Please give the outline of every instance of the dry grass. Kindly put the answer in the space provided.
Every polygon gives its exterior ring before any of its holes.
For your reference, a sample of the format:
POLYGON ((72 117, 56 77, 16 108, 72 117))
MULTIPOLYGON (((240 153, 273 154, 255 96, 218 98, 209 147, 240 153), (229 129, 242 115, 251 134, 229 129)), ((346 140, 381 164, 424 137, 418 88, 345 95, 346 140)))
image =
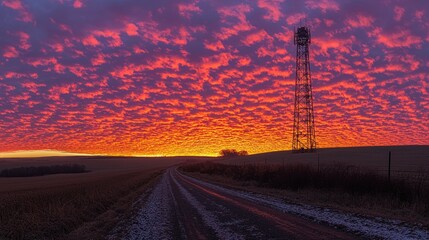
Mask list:
POLYGON ((65 164, 63 165, 40 166, 20 167, 16 168, 4 169, 0 172, 0 177, 26 177, 41 176, 53 174, 70 173, 82 173, 87 172, 85 165, 73 164, 65 164))
POLYGON ((350 209, 356 208, 379 209, 391 210, 392 216, 400 211, 408 215, 408 219, 421 219, 426 224, 429 217, 429 182, 423 177, 417 180, 409 181, 402 179, 394 179, 389 183, 386 177, 369 170, 365 170, 339 165, 321 168, 319 172, 316 168, 306 165, 290 165, 284 167, 280 165, 229 165, 207 162, 183 166, 181 169, 188 172, 199 173, 230 179, 241 186, 245 185, 245 189, 254 186, 261 188, 284 190, 298 202, 305 198, 307 202, 315 201, 324 205, 321 201, 350 209))
POLYGON ((43 189, 30 191, 6 193, 0 194, 0 238, 15 239, 58 239, 63 237, 83 224, 92 220, 109 209, 122 198, 144 186, 152 179, 160 173, 158 172, 143 172, 120 175, 115 177, 87 183, 48 189, 43 189))
POLYGON ((37 177, 15 178, 0 178, 0 239, 103 239, 124 214, 129 214, 132 209, 132 205, 166 167, 176 164, 184 159, 149 159, 127 158, 99 158, 95 159, 79 158, 75 160, 68 158, 47 158, 45 159, 19 159, 12 161, 0 162, 0 166, 11 167, 76 163, 80 164, 85 163, 91 172, 75 174, 59 174, 37 177))
POLYGON ((220 162, 228 164, 264 164, 264 163, 281 165, 286 164, 304 164, 316 167, 320 161, 320 166, 334 165, 338 163, 368 168, 386 174, 388 167, 388 154, 391 150, 391 168, 394 172, 393 175, 397 175, 397 171, 417 171, 424 170, 429 171, 429 146, 382 146, 378 147, 361 147, 339 148, 327 148, 319 149, 314 153, 295 154, 290 151, 275 152, 265 153, 234 158, 220 159, 220 162))

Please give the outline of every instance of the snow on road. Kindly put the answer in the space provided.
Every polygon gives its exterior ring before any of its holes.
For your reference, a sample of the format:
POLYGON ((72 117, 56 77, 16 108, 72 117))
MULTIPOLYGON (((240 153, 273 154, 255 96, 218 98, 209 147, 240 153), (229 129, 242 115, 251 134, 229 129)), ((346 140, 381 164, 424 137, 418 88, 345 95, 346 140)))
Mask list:
POLYGON ((281 211, 298 215, 308 218, 318 222, 324 223, 362 235, 371 238, 389 239, 393 240, 414 239, 429 239, 429 231, 418 227, 419 226, 411 226, 399 221, 389 220, 381 218, 368 218, 351 214, 342 213, 334 210, 306 205, 302 205, 286 203, 284 200, 278 199, 264 195, 229 189, 203 181, 183 175, 183 177, 187 178, 199 184, 215 190, 252 201, 256 204, 263 204, 281 210, 281 211))
POLYGON ((205 206, 194 197, 193 197, 191 193, 184 188, 174 177, 172 177, 173 181, 177 184, 181 192, 189 202, 196 210, 203 220, 206 225, 213 229, 219 239, 237 239, 235 240, 245 239, 245 237, 234 232, 228 228, 228 222, 222 222, 211 212, 207 210, 205 206))
POLYGON ((265 237, 283 240, 286 236, 300 239, 311 238, 322 238, 329 239, 335 236, 342 238, 401 239, 429 239, 429 232, 424 229, 399 222, 378 218, 377 219, 364 217, 312 206, 287 203, 283 200, 258 194, 229 189, 181 174, 176 169, 170 168, 164 174, 147 199, 145 203, 126 230, 126 234, 115 238, 126 239, 218 239, 259 239, 265 237), (252 206, 258 211, 251 211, 252 206), (305 230, 314 231, 307 234, 305 230), (345 231, 350 233, 341 233, 345 231), (276 219, 277 223, 272 219, 276 219))
POLYGON ((128 231, 127 235, 122 238, 131 240, 150 239, 173 239, 173 225, 171 221, 171 210, 172 212, 170 201, 170 184, 168 180, 168 176, 164 174, 160 182, 154 188, 143 208, 140 209, 128 231))

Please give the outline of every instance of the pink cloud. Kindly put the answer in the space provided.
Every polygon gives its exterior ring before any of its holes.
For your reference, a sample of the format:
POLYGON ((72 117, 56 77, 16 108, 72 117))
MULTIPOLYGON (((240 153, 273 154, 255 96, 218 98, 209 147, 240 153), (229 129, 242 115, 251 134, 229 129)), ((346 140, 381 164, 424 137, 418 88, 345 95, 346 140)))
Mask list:
POLYGON ((23 32, 17 32, 16 34, 19 38, 20 45, 19 46, 21 49, 28 50, 31 46, 28 41, 29 41, 30 37, 31 36, 27 33, 23 32))
POLYGON ((95 98, 103 95, 103 91, 101 90, 96 90, 94 91, 84 92, 80 92, 76 94, 77 97, 81 99, 95 99, 95 98))
POLYGON ((219 41, 211 42, 206 42, 208 41, 204 42, 204 44, 205 48, 206 48, 213 51, 217 51, 225 49, 225 48, 222 42, 218 40, 219 41))
POLYGON ((21 1, 22 0, 3 0, 2 5, 3 5, 19 12, 20 16, 19 20, 25 22, 29 22, 33 21, 32 16, 26 9, 23 5, 21 1))
POLYGON ((311 9, 320 9, 321 11, 326 13, 329 10, 337 11, 340 10, 339 5, 335 0, 309 0, 305 1, 306 6, 311 9))
POLYGON ((139 22, 138 25, 139 26, 144 38, 154 44, 158 44, 160 42, 167 44, 186 45, 188 41, 192 39, 191 34, 192 32, 190 28, 189 30, 185 27, 176 27, 172 28, 160 29, 157 22, 151 21, 144 22, 139 22))
POLYGON ((179 11, 180 15, 181 15, 189 19, 192 15, 197 13, 201 13, 203 11, 195 4, 197 3, 187 3, 189 4, 184 3, 180 3, 178 6, 179 11))
POLYGON ((211 57, 209 57, 203 58, 202 67, 205 69, 217 69, 222 66, 226 66, 228 65, 230 60, 233 58, 232 54, 228 53, 220 53, 222 54, 214 55, 211 57))
POLYGON ((404 12, 405 14, 405 9, 401 7, 395 6, 394 11, 395 15, 394 18, 396 21, 400 21, 402 19, 404 12))
POLYGON ((328 19, 324 19, 324 22, 326 26, 330 27, 334 24, 334 20, 328 19))
POLYGON ((415 12, 415 17, 418 18, 416 19, 420 21, 424 18, 423 17, 425 14, 423 10, 419 10, 415 12))
POLYGON ((64 51, 64 46, 62 44, 58 43, 52 43, 54 44, 49 44, 49 45, 55 52, 59 52, 59 53, 64 51))
POLYGON ((257 4, 259 8, 265 9, 267 12, 267 13, 264 17, 264 19, 270 20, 275 22, 279 21, 282 16, 283 18, 283 15, 281 11, 281 7, 280 4, 284 1, 282 0, 258 0, 257 4))
POLYGON ((86 46, 92 46, 94 47, 100 45, 100 42, 94 37, 96 36, 90 35, 82 39, 82 44, 86 46))
POLYGON ((37 93, 39 92, 39 88, 47 86, 44 84, 40 84, 30 81, 25 82, 21 83, 21 87, 22 86, 26 88, 31 92, 33 93, 37 93))
POLYGON ((134 46, 133 48, 133 52, 137 54, 146 53, 147 51, 137 46, 134 46))
POLYGON ((267 40, 272 40, 272 37, 264 30, 259 30, 258 32, 252 33, 245 37, 242 41, 244 44, 249 46, 262 41, 267 40))
POLYGON ((73 7, 76 8, 82 8, 83 6, 83 4, 81 0, 75 0, 73 3, 73 7))
POLYGON ((286 22, 290 25, 295 25, 297 24, 302 20, 306 18, 306 14, 304 13, 296 13, 291 15, 286 18, 286 22))
POLYGON ((285 43, 289 43, 293 42, 293 31, 291 29, 285 28, 284 31, 280 32, 281 33, 276 33, 274 36, 281 41, 285 43))
POLYGON ((127 23, 129 24, 126 24, 125 31, 129 36, 137 36, 138 34, 138 28, 135 24, 131 23, 127 23))
POLYGON ((122 45, 122 42, 119 31, 111 29, 107 29, 105 30, 97 30, 93 31, 93 35, 106 38, 110 47, 118 47, 122 45))
POLYGON ((57 64, 58 62, 56 58, 52 57, 47 57, 49 58, 42 58, 28 59, 27 62, 30 65, 34 67, 44 66, 53 65, 57 64))
POLYGON ((369 33, 369 35, 375 37, 377 42, 384 45, 389 48, 402 47, 420 47, 422 41, 421 37, 413 35, 408 31, 410 30, 401 30, 391 33, 386 33, 382 32, 381 28, 376 28, 373 32, 369 33))
POLYGON ((12 9, 16 10, 20 10, 24 9, 24 8, 20 0, 3 0, 2 5, 3 5, 12 9))
POLYGON ((71 84, 67 85, 57 86, 52 87, 49 91, 50 95, 49 94, 50 99, 54 100, 55 101, 59 101, 61 96, 61 95, 68 94, 72 91, 75 91, 77 86, 75 85, 77 84, 71 84))
POLYGON ((269 56, 274 59, 275 59, 279 56, 283 56, 288 53, 287 52, 285 49, 281 48, 275 49, 275 50, 267 48, 268 47, 261 47, 257 50, 256 54, 257 52, 258 57, 262 57, 269 56))
POLYGON ((221 21, 232 26, 223 27, 218 34, 217 32, 216 35, 219 39, 224 40, 236 35, 237 35, 241 32, 252 30, 254 28, 248 21, 246 15, 249 12, 253 10, 249 5, 242 4, 231 7, 224 7, 217 10, 221 17, 221 21), (231 22, 231 19, 234 19, 239 20, 231 22))
MULTIPOLYGON (((349 54, 351 53, 351 45, 355 39, 354 37, 350 37, 349 39, 345 39, 325 38, 314 38, 312 42, 313 42, 313 45, 318 46, 316 47, 320 48, 321 54, 328 56, 328 50, 332 50, 338 52, 349 54)), ((316 54, 318 53, 316 48, 316 54)))
POLYGON ((177 32, 179 33, 175 35, 172 40, 172 43, 176 45, 185 45, 189 42, 188 41, 192 39, 191 35, 187 30, 185 27, 180 27, 177 32))
POLYGON ((358 15, 351 17, 346 20, 346 24, 354 28, 363 27, 369 27, 373 24, 374 20, 375 19, 369 16, 366 16, 359 14, 358 15))
POLYGON ((15 58, 19 56, 19 53, 15 47, 11 46, 7 46, 4 50, 3 53, 3 57, 8 58, 15 58))
POLYGON ((128 76, 132 76, 136 71, 140 71, 142 68, 138 66, 133 65, 135 64, 129 64, 131 65, 124 66, 116 69, 110 72, 110 73, 112 76, 122 78, 128 76))
POLYGON ((238 66, 246 66, 250 64, 252 60, 250 59, 252 58, 246 57, 242 57, 244 58, 240 58, 238 61, 238 66))
POLYGON ((32 78, 34 79, 38 77, 38 74, 36 73, 30 73, 32 74, 24 73, 12 72, 8 72, 3 76, 6 78, 14 79, 25 78, 32 78))
POLYGON ((91 59, 92 65, 97 66, 104 64, 106 62, 103 54, 98 54, 93 58, 91 59))

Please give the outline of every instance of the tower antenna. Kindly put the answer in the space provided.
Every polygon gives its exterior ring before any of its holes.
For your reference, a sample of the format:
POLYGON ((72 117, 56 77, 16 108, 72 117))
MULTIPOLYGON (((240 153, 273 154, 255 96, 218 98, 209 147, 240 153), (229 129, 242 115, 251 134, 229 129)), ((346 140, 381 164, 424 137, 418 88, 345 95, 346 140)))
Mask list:
POLYGON ((293 152, 314 152, 316 149, 316 143, 314 122, 313 101, 309 54, 309 46, 311 43, 311 35, 310 28, 306 26, 300 26, 294 33, 294 43, 297 47, 296 58, 296 78, 295 89, 294 112, 293 134, 292 149, 293 152))

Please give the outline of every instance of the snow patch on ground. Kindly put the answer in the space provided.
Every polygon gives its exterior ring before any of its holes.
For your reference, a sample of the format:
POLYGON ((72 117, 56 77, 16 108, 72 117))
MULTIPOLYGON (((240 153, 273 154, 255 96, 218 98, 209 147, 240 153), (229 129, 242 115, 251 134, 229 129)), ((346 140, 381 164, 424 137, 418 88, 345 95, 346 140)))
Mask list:
POLYGON ((409 239, 429 239, 429 231, 428 231, 417 226, 411 226, 402 222, 379 218, 368 218, 351 214, 344 213, 334 210, 306 205, 302 205, 286 203, 282 200, 260 194, 256 194, 237 190, 232 190, 181 174, 181 176, 196 183, 228 194, 237 197, 243 198, 256 203, 257 204, 263 204, 282 211, 285 212, 309 218, 315 221, 324 223, 372 238, 376 238, 396 240, 409 239))
POLYGON ((229 223, 221 223, 216 217, 216 216, 206 209, 203 204, 202 204, 195 198, 172 176, 171 177, 174 182, 178 186, 180 191, 185 197, 192 206, 196 209, 198 213, 202 218, 206 225, 213 229, 219 239, 223 239, 238 240, 245 239, 244 236, 239 235, 235 233, 228 228, 229 223))
POLYGON ((139 210, 137 215, 129 228, 127 235, 123 239, 131 240, 150 239, 172 239, 173 233, 173 225, 170 221, 171 217, 170 216, 172 211, 170 201, 170 184, 167 175, 164 174, 160 182, 157 184, 148 198, 144 206, 139 210))

